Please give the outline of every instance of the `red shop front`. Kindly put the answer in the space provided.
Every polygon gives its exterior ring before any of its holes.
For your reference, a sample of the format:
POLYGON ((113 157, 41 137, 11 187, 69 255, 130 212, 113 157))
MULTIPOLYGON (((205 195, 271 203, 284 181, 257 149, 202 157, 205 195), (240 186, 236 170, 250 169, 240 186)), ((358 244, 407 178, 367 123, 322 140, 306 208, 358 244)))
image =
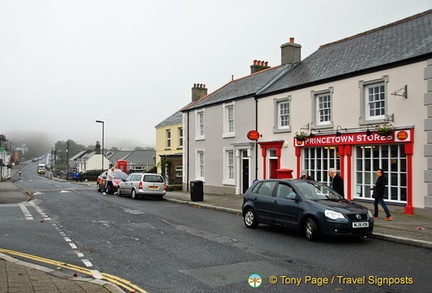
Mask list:
POLYGON ((357 199, 372 200, 371 189, 376 179, 375 172, 378 168, 384 169, 388 181, 386 202, 405 206, 405 214, 413 214, 412 197, 412 162, 414 138, 414 129, 396 129, 391 135, 381 136, 376 131, 369 135, 364 132, 352 133, 344 133, 338 136, 334 135, 317 135, 313 137, 309 137, 304 141, 294 140, 297 170, 297 177, 300 177, 300 170, 307 169, 314 179, 321 182, 329 182, 327 172, 329 168, 336 168, 344 179, 345 189, 345 197, 350 200, 357 199))

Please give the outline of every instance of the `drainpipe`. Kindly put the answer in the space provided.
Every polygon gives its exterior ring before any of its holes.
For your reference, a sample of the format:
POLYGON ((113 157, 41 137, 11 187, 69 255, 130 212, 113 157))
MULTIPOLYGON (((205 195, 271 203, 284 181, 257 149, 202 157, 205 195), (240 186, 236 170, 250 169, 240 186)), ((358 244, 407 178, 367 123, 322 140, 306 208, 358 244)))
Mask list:
MULTIPOLYGON (((258 175, 257 177, 258 171, 258 146, 257 141, 259 140, 256 140, 255 143, 255 179, 258 179, 258 175)), ((258 131, 258 100, 256 96, 254 96, 255 102, 255 130, 258 131)))
POLYGON ((190 113, 189 111, 185 113, 187 113, 187 117, 186 121, 187 125, 187 139, 186 158, 186 191, 189 191, 189 162, 190 154, 189 156, 190 150, 190 127, 189 118, 190 120, 189 113, 190 113))

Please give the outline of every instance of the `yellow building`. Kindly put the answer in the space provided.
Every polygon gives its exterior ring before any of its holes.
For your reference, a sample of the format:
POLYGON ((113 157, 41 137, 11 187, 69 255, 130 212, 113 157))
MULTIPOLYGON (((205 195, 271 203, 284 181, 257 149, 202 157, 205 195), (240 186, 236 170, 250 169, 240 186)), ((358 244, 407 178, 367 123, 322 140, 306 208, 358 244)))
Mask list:
MULTIPOLYGON (((155 126, 156 130, 156 162, 158 173, 163 175, 167 180, 169 185, 176 184, 182 184, 183 169, 183 165, 182 161, 183 157, 183 139, 184 135, 183 130, 183 122, 182 113, 180 110, 167 118, 157 125, 155 126)), ((195 103, 201 98, 207 95, 207 89, 204 84, 193 84, 191 95, 191 103, 195 103)))
POLYGON ((168 184, 182 184, 182 164, 183 142, 183 134, 182 113, 178 111, 160 123, 156 127, 156 161, 158 173, 162 174, 168 180, 168 184))

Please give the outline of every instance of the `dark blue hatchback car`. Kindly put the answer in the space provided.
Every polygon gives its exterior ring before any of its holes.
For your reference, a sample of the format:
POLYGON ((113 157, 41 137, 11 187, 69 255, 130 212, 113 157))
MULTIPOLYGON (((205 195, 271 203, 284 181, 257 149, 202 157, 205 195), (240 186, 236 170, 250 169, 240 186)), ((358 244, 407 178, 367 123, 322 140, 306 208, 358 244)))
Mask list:
POLYGON ((304 231, 305 237, 309 240, 315 240, 322 236, 349 236, 362 237, 372 234, 374 222, 371 212, 366 207, 345 199, 329 187, 319 182, 303 180, 277 179, 256 181, 245 193, 242 208, 245 225, 249 228, 256 228, 259 223, 282 225, 291 228, 304 231))

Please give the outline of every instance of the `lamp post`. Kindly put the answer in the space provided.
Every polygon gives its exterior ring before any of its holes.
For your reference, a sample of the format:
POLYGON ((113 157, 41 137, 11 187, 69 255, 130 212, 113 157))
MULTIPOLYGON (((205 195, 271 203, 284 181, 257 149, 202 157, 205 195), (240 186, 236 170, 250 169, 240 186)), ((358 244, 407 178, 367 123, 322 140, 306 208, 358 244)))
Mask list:
POLYGON ((101 123, 102 125, 102 146, 101 150, 102 158, 102 172, 104 169, 104 121, 100 120, 96 120, 96 123, 101 123))

